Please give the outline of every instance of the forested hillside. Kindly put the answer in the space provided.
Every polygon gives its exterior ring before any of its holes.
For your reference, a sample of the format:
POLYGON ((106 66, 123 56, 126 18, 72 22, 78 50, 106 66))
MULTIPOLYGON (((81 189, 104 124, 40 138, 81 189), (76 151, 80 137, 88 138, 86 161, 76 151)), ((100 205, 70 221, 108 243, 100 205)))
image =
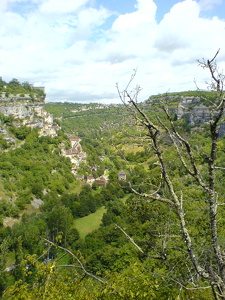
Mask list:
MULTIPOLYGON (((154 201, 143 201, 141 196, 132 192, 130 183, 137 193, 148 193, 152 187, 160 185, 161 179, 159 163, 156 156, 145 139, 145 133, 132 117, 125 106, 112 107, 101 109, 89 110, 68 114, 72 110, 76 110, 76 104, 47 104, 46 108, 58 118, 64 132, 76 134, 83 138, 81 143, 88 155, 87 164, 81 165, 79 172, 88 175, 90 166, 97 167, 92 173, 102 174, 107 170, 110 179, 106 187, 91 186, 75 178, 71 171, 71 162, 59 154, 63 144, 68 144, 68 137, 62 132, 55 138, 39 137, 37 131, 28 130, 21 140, 20 147, 1 152, 1 210, 2 222, 7 217, 12 217, 10 226, 1 226, 1 291, 5 291, 3 299, 41 298, 45 294, 46 299, 56 298, 61 299, 126 299, 127 297, 137 299, 176 299, 179 294, 182 299, 208 299, 212 297, 210 289, 196 290, 192 287, 198 285, 205 286, 204 281, 192 277, 192 267, 188 259, 184 244, 180 236, 180 229, 172 206, 154 201), (89 215, 94 221, 96 209, 106 207, 100 227, 81 237, 76 226, 76 220, 89 215), (126 171, 127 181, 118 181, 118 173, 122 170, 126 171), (31 203, 37 198, 44 203, 36 209, 31 203), (72 251, 73 255, 64 255, 63 250, 72 251), (59 113, 67 111, 65 118, 59 113), (81 263, 80 267, 76 268, 77 262, 81 263), (74 264, 74 268, 64 266, 74 264), (55 244, 48 244, 46 240, 55 244)), ((207 231, 202 235, 206 220, 202 219, 202 204, 205 194, 187 175, 185 171, 179 167, 177 156, 169 139, 163 133, 162 146, 173 182, 178 190, 183 189, 188 203, 188 220, 191 232, 196 238, 201 253, 203 244, 207 243, 207 231)), ((196 159, 203 172, 207 161, 206 156, 209 151, 207 130, 200 130, 193 135, 186 129, 187 125, 184 120, 173 121, 191 144, 196 145, 196 159)), ((223 168, 225 142, 223 138, 218 143, 219 147, 218 160, 223 168)), ((163 113, 154 109, 145 111, 153 119, 159 114, 163 121, 163 113)), ((218 182, 220 192, 223 193, 223 184, 218 182)), ((224 223, 220 219, 221 231, 224 223)), ((7 126, 12 126, 7 118, 7 126)))
MULTIPOLYGON (((224 202, 225 139, 219 132, 224 116, 224 95, 218 79, 217 84, 217 93, 202 93, 202 100, 212 112, 210 122, 190 123, 186 115, 179 118, 176 109, 185 93, 160 95, 137 105, 138 88, 134 93, 118 90, 122 105, 113 106, 87 105, 67 103, 47 103, 44 108, 54 115, 55 120, 61 127, 56 137, 39 136, 37 129, 33 130, 26 127, 15 128, 13 118, 1 116, 2 127, 6 128, 15 142, 7 142, 2 135, 0 158, 0 213, 1 217, 0 234, 0 290, 2 299, 203 299, 224 299, 224 286, 223 282, 224 262, 225 207, 224 202), (64 149, 69 149, 71 136, 80 143, 88 158, 76 167, 75 174, 71 172, 73 165, 69 158, 62 155, 64 149), (100 185, 87 180, 91 178, 97 179, 105 177, 105 183, 100 185)), ((201 91, 189 92, 185 97, 201 97, 201 91)))

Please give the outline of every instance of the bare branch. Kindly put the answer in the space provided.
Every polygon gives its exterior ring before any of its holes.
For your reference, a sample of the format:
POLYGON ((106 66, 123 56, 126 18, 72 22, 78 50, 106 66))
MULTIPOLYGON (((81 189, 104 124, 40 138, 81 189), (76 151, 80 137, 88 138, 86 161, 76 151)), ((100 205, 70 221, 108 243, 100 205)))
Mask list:
POLYGON ((68 249, 60 246, 52 242, 47 239, 44 238, 45 241, 51 245, 62 250, 66 252, 70 255, 78 262, 79 266, 79 267, 84 273, 86 275, 92 278, 105 285, 107 285, 107 283, 100 278, 92 274, 87 271, 79 258, 72 252, 68 249))
POLYGON ((164 203, 171 204, 169 205, 174 205, 175 203, 169 199, 168 198, 164 198, 160 196, 154 192, 151 194, 144 193, 140 193, 136 190, 130 185, 130 187, 133 193, 143 198, 145 198, 150 199, 154 201, 158 201, 164 203))
POLYGON ((211 64, 216 58, 219 53, 220 49, 221 48, 219 48, 216 53, 215 56, 209 61, 208 59, 208 63, 211 64))
POLYGON ((116 224, 115 223, 116 228, 118 228, 121 232, 122 230, 122 232, 126 237, 138 250, 140 252, 145 256, 147 256, 149 255, 145 253, 134 241, 120 226, 116 224))
POLYGON ((136 242, 126 233, 124 229, 123 229, 117 224, 115 224, 116 228, 118 228, 126 237, 138 250, 140 252, 145 256, 155 259, 165 259, 165 257, 163 256, 151 256, 146 253, 142 250, 140 246, 138 246, 136 242))
POLYGON ((211 286, 199 287, 187 287, 177 280, 176 280, 170 276, 171 277, 164 275, 163 275, 159 273, 151 272, 149 270, 149 274, 150 272, 153 276, 154 275, 161 277, 166 278, 179 285, 186 290, 196 290, 207 289, 211 288, 211 286))
POLYGON ((164 128, 168 134, 174 145, 181 162, 185 169, 191 176, 195 178, 199 185, 208 192, 210 190, 209 189, 203 181, 199 173, 191 147, 187 140, 181 137, 181 136, 177 131, 171 118, 168 112, 165 108, 164 110, 169 121, 171 125, 173 134, 171 132, 169 128, 158 118, 158 119, 160 123, 164 128), (190 170, 185 161, 183 156, 182 155, 178 145, 174 137, 174 136, 185 146, 187 155, 188 155, 190 164, 191 164, 193 170, 190 170))
MULTIPOLYGON (((138 85, 131 94, 128 89, 136 74, 136 70, 132 76, 126 88, 122 93, 117 86, 119 96, 122 101, 130 113, 135 119, 138 125, 142 126, 146 130, 148 138, 154 153, 157 157, 161 170, 162 181, 166 187, 166 197, 161 196, 157 192, 149 193, 140 193, 130 184, 131 191, 135 194, 141 197, 171 205, 176 212, 179 222, 182 234, 190 260, 198 275, 203 279, 207 279, 214 294, 214 299, 225 299, 225 257, 218 235, 218 224, 219 220, 217 208, 225 204, 217 202, 219 198, 217 190, 216 181, 217 170, 225 170, 225 168, 216 166, 217 145, 219 134, 219 127, 225 112, 225 97, 223 89, 225 80, 225 77, 219 70, 216 63, 216 59, 219 53, 220 48, 211 60, 207 60, 203 59, 198 61, 200 66, 209 70, 211 79, 210 88, 216 91, 215 101, 211 101, 210 114, 211 118, 209 123, 211 140, 210 145, 210 153, 206 164, 198 166, 194 152, 191 145, 187 139, 183 138, 176 128, 172 119, 169 113, 168 107, 164 106, 163 110, 170 125, 165 124, 158 116, 155 123, 141 108, 137 100, 140 89, 138 85), (192 231, 189 231, 189 221, 186 217, 186 205, 183 205, 187 199, 182 198, 186 196, 177 187, 173 180, 171 173, 167 169, 167 162, 164 158, 164 148, 161 142, 161 132, 165 132, 172 142, 173 148, 176 152, 179 160, 181 164, 190 176, 205 193, 207 197, 206 201, 208 202, 207 210, 208 216, 208 228, 211 232, 211 238, 208 242, 213 249, 213 258, 206 258, 201 264, 203 254, 199 254, 195 249, 196 242, 192 235, 192 231), (212 259, 216 263, 211 266, 212 259), (204 262, 208 259, 206 266, 204 262)), ((127 238, 137 247, 136 243, 128 236, 127 238)), ((205 207, 202 208, 206 212, 205 207)))

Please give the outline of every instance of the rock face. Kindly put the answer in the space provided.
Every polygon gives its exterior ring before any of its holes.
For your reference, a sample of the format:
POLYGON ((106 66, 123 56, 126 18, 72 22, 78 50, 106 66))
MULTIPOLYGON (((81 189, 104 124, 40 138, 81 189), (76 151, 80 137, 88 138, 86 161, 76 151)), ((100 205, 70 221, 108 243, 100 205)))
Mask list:
MULTIPOLYGON (((5 101, 3 102, 20 101, 30 101, 32 100, 32 96, 31 98, 30 94, 25 94, 22 96, 19 94, 15 95, 13 94, 9 94, 7 97, 6 92, 2 92, 1 94, 0 92, 0 102, 5 101)), ((45 97, 46 96, 41 96, 41 97, 35 94, 34 93, 33 100, 36 101, 44 101, 45 97)))
MULTIPOLYGON (((201 103, 199 97, 181 97, 177 109, 177 119, 181 119, 183 116, 190 126, 196 126, 199 124, 206 124, 210 122, 211 115, 210 112, 210 107, 207 106, 201 103)), ((225 123, 221 123, 220 125, 219 132, 219 136, 220 138, 224 136, 225 136, 225 123)))
POLYGON ((0 101, 0 112, 7 116, 11 116, 16 119, 21 119, 18 126, 22 125, 27 126, 31 128, 36 128, 40 130, 39 134, 44 135, 57 136, 57 130, 61 129, 57 124, 53 122, 53 116, 47 112, 44 108, 44 102, 31 102, 27 100, 25 101, 0 101))
POLYGON ((200 102, 200 98, 198 97, 184 97, 182 96, 178 105, 177 110, 177 118, 180 119, 184 117, 189 124, 189 125, 194 126, 198 124, 204 123, 208 123, 210 120, 210 112, 209 107, 206 106, 200 102))
MULTIPOLYGON (((210 107, 203 104, 200 98, 201 97, 191 96, 180 96, 176 95, 178 96, 167 96, 158 98, 150 97, 147 101, 147 103, 151 103, 165 101, 165 100, 169 102, 172 101, 178 102, 177 107, 170 108, 171 112, 176 115, 178 120, 183 118, 187 121, 190 126, 197 126, 203 124, 209 124, 211 116, 210 107)), ((219 132, 219 136, 221 137, 225 136, 225 123, 221 123, 219 132)))
POLYGON ((43 108, 43 104, 41 103, 37 103, 33 104, 28 102, 30 101, 18 102, 7 102, 3 101, 5 102, 0 102, 0 112, 7 116, 12 116, 15 118, 23 119, 28 118, 32 115, 34 114, 38 114, 40 115, 43 108))

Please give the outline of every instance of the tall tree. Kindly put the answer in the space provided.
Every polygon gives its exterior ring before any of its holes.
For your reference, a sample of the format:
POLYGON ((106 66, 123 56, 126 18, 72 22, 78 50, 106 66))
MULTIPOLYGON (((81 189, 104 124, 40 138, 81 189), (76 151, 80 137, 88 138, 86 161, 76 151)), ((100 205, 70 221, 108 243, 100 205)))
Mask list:
POLYGON ((170 112, 166 101, 161 105, 163 114, 152 117, 143 109, 138 101, 138 96, 141 89, 139 85, 131 91, 130 87, 135 75, 135 71, 125 90, 121 90, 117 85, 118 92, 121 100, 129 112, 135 120, 136 124, 144 130, 140 136, 145 143, 148 144, 149 150, 157 159, 157 164, 160 175, 158 181, 153 183, 149 182, 149 188, 150 192, 144 193, 138 189, 131 185, 131 190, 144 201, 151 203, 160 202, 174 212, 176 216, 176 220, 179 225, 181 237, 191 264, 189 269, 192 279, 186 283, 186 287, 196 287, 199 283, 206 288, 208 284, 211 288, 215 299, 225 299, 225 255, 223 237, 225 230, 223 218, 224 212, 224 201, 221 187, 219 184, 221 173, 225 169, 218 165, 217 155, 218 151, 219 128, 224 115, 225 101, 225 97, 223 89, 224 81, 224 75, 220 73, 216 61, 219 50, 211 60, 203 60, 199 61, 200 66, 210 71, 211 81, 209 88, 216 91, 216 95, 210 107, 210 120, 208 128, 208 138, 203 142, 208 144, 204 162, 199 163, 198 160, 199 151, 195 150, 202 145, 193 146, 188 138, 180 132, 180 128, 175 125, 175 121, 170 112), (196 192, 201 191, 200 199, 196 196, 194 191, 192 198, 189 190, 194 188, 196 192), (198 223, 192 216, 198 206, 198 223), (177 174, 183 174, 182 180, 176 180, 177 174), (166 141, 168 146, 165 147, 166 141), (168 147, 170 154, 168 155, 168 147))

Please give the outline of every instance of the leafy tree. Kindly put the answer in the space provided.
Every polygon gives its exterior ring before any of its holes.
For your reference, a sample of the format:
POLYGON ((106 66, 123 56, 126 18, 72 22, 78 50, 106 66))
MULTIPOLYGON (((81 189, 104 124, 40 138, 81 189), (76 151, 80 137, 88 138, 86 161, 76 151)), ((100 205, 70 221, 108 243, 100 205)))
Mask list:
POLYGON ((102 219, 102 225, 107 226, 105 225, 109 225, 113 223, 117 223, 118 221, 118 217, 125 218, 126 216, 126 212, 124 204, 119 200, 113 200, 115 201, 110 201, 106 203, 107 211, 103 216, 102 219))
POLYGON ((77 229, 72 227, 69 231, 67 235, 67 243, 70 247, 74 249, 75 248, 75 244, 78 239, 79 241, 80 236, 78 231, 77 229))
POLYGON ((55 240, 59 235, 62 235, 60 242, 65 242, 66 244, 68 234, 73 222, 73 217, 71 212, 70 209, 62 205, 58 207, 54 206, 52 210, 48 212, 45 213, 45 220, 50 234, 51 240, 55 240))
POLYGON ((14 78, 9 82, 9 85, 16 87, 20 86, 20 81, 19 83, 18 79, 14 78))
POLYGON ((1 273, 0 282, 0 297, 1 297, 3 292, 6 287, 7 281, 7 277, 5 273, 6 272, 1 272, 6 269, 7 256, 9 252, 9 238, 5 237, 1 243, 0 248, 0 275, 1 273))
POLYGON ((32 91, 31 84, 30 86, 29 82, 25 81, 27 82, 22 83, 23 88, 30 92, 32 91))

